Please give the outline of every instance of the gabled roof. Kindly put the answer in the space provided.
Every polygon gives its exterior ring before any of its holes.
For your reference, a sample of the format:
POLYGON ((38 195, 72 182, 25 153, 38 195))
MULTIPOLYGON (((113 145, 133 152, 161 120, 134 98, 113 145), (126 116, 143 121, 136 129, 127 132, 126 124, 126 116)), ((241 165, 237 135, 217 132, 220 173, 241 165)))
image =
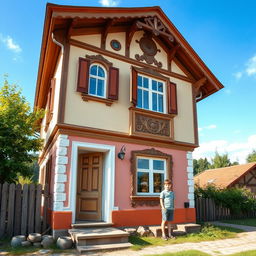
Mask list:
POLYGON ((218 187, 224 188, 232 186, 233 184, 245 175, 250 171, 256 168, 256 162, 245 164, 232 166, 223 168, 211 169, 205 171, 201 173, 200 173, 194 177, 194 183, 200 186, 200 187, 204 187, 208 185, 214 185, 218 187))
POLYGON ((51 77, 54 71, 60 49, 52 40, 52 35, 53 31, 64 29, 67 31, 67 37, 95 29, 100 33, 119 32, 120 28, 125 29, 128 35, 131 34, 134 29, 139 30, 147 30, 150 26, 159 26, 164 32, 157 35, 157 31, 152 30, 163 44, 174 60, 181 64, 186 70, 190 80, 198 90, 200 94, 200 100, 223 88, 223 86, 192 48, 169 19, 158 6, 150 7, 123 8, 115 7, 110 8, 102 7, 91 7, 69 6, 51 4, 47 4, 42 42, 35 99, 35 106, 40 107, 44 106, 46 99, 45 95, 49 85, 51 77), (160 24, 149 20, 156 17, 160 24))

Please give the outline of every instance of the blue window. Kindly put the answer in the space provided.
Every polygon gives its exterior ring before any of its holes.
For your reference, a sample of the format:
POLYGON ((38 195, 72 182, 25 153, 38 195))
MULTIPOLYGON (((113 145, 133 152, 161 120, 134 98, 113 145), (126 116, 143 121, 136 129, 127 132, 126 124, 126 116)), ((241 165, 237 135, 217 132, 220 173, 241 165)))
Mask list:
POLYGON ((137 107, 140 108, 155 111, 155 112, 166 113, 165 87, 165 83, 161 81, 149 77, 141 76, 143 75, 138 75, 137 86, 138 84, 138 89, 137 107))
POLYGON ((106 98, 106 71, 104 67, 102 65, 93 63, 90 67, 89 74, 89 95, 105 98, 106 98))

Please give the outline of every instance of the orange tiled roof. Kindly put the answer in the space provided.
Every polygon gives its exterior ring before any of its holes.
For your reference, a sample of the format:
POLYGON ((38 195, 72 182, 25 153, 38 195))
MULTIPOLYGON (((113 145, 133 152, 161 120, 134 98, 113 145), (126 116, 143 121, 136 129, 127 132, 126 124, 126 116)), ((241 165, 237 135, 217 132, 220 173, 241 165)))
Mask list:
POLYGON ((245 164, 232 166, 223 168, 211 169, 205 171, 199 174, 194 177, 194 182, 201 187, 208 186, 206 185, 212 184, 216 185, 218 187, 228 187, 238 179, 239 179, 253 168, 256 168, 256 162, 252 162, 252 163, 245 164))

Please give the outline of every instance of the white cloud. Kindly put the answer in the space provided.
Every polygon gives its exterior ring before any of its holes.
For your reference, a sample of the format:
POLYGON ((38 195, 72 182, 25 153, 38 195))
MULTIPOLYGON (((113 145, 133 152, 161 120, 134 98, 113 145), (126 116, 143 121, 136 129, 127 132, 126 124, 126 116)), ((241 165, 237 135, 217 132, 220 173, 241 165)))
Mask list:
POLYGON ((199 133, 200 132, 204 130, 208 130, 215 129, 218 127, 214 124, 213 124, 203 127, 198 128, 199 133))
POLYGON ((249 59, 246 65, 247 67, 246 72, 248 75, 249 76, 256 75, 256 55, 253 56, 253 57, 249 59))
POLYGON ((14 41, 9 35, 5 36, 4 37, 1 33, 0 36, 0 41, 5 44, 6 47, 10 50, 16 53, 18 53, 22 51, 21 47, 16 43, 14 41))
POLYGON ((206 157, 209 161, 213 157, 214 157, 216 151, 218 151, 218 153, 223 154, 228 153, 228 155, 231 161, 237 161, 241 164, 246 162, 246 158, 252 151, 256 149, 256 134, 248 137, 246 141, 239 143, 231 143, 226 140, 217 140, 204 143, 201 144, 199 148, 195 149, 194 153, 193 151, 193 156, 195 159, 204 158, 206 157))
POLYGON ((111 0, 100 0, 99 2, 102 6, 107 7, 114 7, 118 5, 119 3, 119 1, 111 0))
POLYGON ((239 72, 241 71, 234 73, 235 78, 238 80, 243 76, 243 72, 239 72))

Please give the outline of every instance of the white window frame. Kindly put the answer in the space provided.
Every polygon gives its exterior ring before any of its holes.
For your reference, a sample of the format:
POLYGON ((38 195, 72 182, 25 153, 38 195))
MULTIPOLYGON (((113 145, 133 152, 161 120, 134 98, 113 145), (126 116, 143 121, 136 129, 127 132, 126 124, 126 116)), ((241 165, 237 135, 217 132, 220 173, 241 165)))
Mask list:
POLYGON ((164 180, 166 179, 167 175, 167 166, 166 159, 160 158, 156 158, 141 156, 137 156, 136 161, 136 194, 139 196, 144 196, 157 195, 161 194, 157 192, 153 192, 154 186, 153 174, 156 173, 163 173, 164 175, 164 180), (138 172, 142 172, 149 173, 149 192, 138 192, 138 172), (139 169, 138 166, 138 160, 141 159, 148 159, 149 161, 149 169, 139 169), (160 160, 164 162, 164 170, 153 170, 153 160, 160 160))
MULTIPOLYGON (((106 98, 107 82, 107 71, 104 66, 99 63, 92 63, 89 68, 89 79, 88 94, 92 96, 103 98, 106 98), (96 79, 97 80, 95 81, 100 80, 104 81, 104 94, 103 96, 95 94, 90 93, 90 79, 91 77, 96 79), (105 77, 100 77, 96 75, 92 75, 91 72, 91 67, 96 65, 100 67, 104 70, 105 74, 105 77)), ((97 92, 97 87, 98 83, 96 83, 96 94, 97 92)))
MULTIPOLYGON (((138 107, 138 103, 137 105, 137 108, 143 109, 155 112, 160 113, 166 114, 167 112, 166 99, 167 95, 166 90, 166 81, 165 81, 155 78, 139 73, 138 73, 137 77, 141 76, 143 80, 143 76, 144 77, 149 79, 149 86, 148 88, 140 87, 137 80, 137 98, 138 96, 138 91, 139 89, 150 92, 149 93, 149 109, 147 109, 143 107, 138 107), (152 94, 154 93, 163 95, 163 112, 154 110, 153 109, 152 94), (163 92, 156 91, 152 89, 152 82, 153 80, 157 82, 161 82, 163 85, 163 92)), ((143 95, 142 98, 143 100, 143 95)))

